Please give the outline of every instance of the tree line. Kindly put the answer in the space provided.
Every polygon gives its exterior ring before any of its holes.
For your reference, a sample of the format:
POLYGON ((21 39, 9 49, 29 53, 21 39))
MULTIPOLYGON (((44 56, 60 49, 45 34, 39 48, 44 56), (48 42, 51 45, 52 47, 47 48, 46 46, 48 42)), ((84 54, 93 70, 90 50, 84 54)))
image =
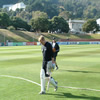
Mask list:
POLYGON ((0 1, 0 6, 2 7, 3 4, 12 4, 20 2, 24 2, 27 6, 25 10, 21 9, 17 9, 16 11, 9 10, 11 11, 7 11, 7 9, 4 9, 0 8, 0 27, 2 28, 6 28, 9 26, 14 26, 12 27, 16 29, 21 28, 23 28, 29 31, 31 30, 34 31, 38 31, 47 32, 48 30, 51 32, 55 32, 53 31, 60 32, 66 32, 66 34, 69 30, 69 27, 67 22, 70 18, 73 19, 80 19, 87 20, 87 21, 83 26, 83 31, 87 32, 91 31, 95 31, 99 30, 98 26, 96 23, 96 19, 100 17, 100 7, 99 5, 100 1, 98 0, 78 0, 7 0, 2 0, 4 1, 0 1))
POLYGON ((30 23, 28 23, 21 18, 19 17, 14 17, 16 16, 12 17, 9 17, 9 15, 3 12, 1 13, 0 14, 0 27, 2 28, 6 28, 10 26, 13 26, 16 30, 20 28, 27 29, 25 30, 31 31, 35 31, 48 32, 46 31, 55 32, 63 32, 68 33, 69 29, 69 25, 68 24, 64 18, 58 16, 54 16, 52 19, 48 19, 47 15, 45 14, 47 13, 41 12, 37 12, 34 14, 34 18, 33 18, 28 22, 30 23), (37 15, 38 13, 38 17, 36 17, 37 15))
MULTIPOLYGON (((0 8, 2 8, 2 5, 7 4, 12 4, 20 2, 24 2, 27 6, 25 12, 25 17, 22 18, 25 19, 30 20, 32 18, 31 14, 33 13, 31 12, 38 11, 39 11, 47 13, 47 14, 50 19, 54 17, 55 16, 60 16, 64 18, 66 20, 70 19, 68 18, 75 19, 84 19, 99 18, 100 16, 100 8, 99 3, 100 5, 100 0, 7 0, 9 1, 5 0, 1 0, 0 3, 0 8)), ((10 16, 18 16, 22 17, 24 12, 23 10, 19 10, 21 11, 17 11, 13 12, 14 11, 7 12, 10 16)), ((6 10, 4 11, 6 12, 6 10)))
MULTIPOLYGON (((36 11, 35 13, 34 11, 33 18, 28 22, 24 21, 22 18, 18 17, 11 17, 7 14, 3 12, 0 13, 0 28, 9 28, 9 27, 18 30, 16 29, 22 28, 28 31, 34 31, 34 32, 38 31, 45 32, 49 32, 47 31, 51 32, 62 33, 60 32, 68 33, 70 29, 69 30, 69 26, 67 22, 64 18, 59 16, 55 16, 51 19, 49 19, 46 13, 38 11, 36 11), (38 18, 37 16, 38 14, 38 18)), ((96 21, 96 19, 90 19, 85 22, 87 23, 84 23, 83 28, 82 26, 83 31, 88 33, 89 32, 91 31, 95 33, 95 32, 100 30, 100 28, 96 21)))

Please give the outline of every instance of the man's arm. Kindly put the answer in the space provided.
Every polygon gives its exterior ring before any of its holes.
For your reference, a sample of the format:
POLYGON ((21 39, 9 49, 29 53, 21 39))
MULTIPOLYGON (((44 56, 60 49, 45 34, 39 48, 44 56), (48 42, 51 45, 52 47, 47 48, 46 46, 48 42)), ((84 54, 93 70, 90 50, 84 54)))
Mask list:
POLYGON ((52 49, 52 45, 50 44, 49 48, 51 55, 52 59, 52 63, 55 63, 54 58, 54 54, 52 49))
POLYGON ((56 42, 56 47, 55 45, 56 49, 56 53, 57 52, 61 51, 58 49, 60 49, 58 44, 56 42))

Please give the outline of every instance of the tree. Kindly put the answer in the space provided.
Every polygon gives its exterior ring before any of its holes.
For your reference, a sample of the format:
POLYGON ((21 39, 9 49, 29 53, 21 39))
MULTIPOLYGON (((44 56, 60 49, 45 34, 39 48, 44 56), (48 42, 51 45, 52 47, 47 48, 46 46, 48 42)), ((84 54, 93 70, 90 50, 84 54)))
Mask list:
POLYGON ((10 22, 10 20, 9 16, 5 13, 0 13, 0 26, 3 28, 7 28, 5 27, 9 26, 10 22))
POLYGON ((39 17, 48 18, 48 17, 47 13, 39 11, 33 11, 32 14, 32 19, 38 18, 39 17))
POLYGON ((65 19, 66 20, 67 20, 72 17, 71 16, 70 12, 66 11, 62 11, 64 12, 59 13, 59 16, 65 19))
POLYGON ((53 18, 51 17, 56 16, 59 14, 59 9, 58 5, 57 5, 59 1, 57 0, 35 0, 35 1, 31 3, 31 4, 26 7, 26 11, 30 12, 35 11, 39 11, 44 12, 48 14, 49 18, 53 18))
POLYGON ((90 19, 85 23, 84 23, 82 28, 84 32, 91 32, 89 31, 95 32, 99 30, 99 27, 95 19, 90 19))
POLYGON ((26 11, 21 11, 21 12, 16 14, 16 17, 18 17, 28 22, 29 22, 32 17, 32 14, 26 11))
POLYGON ((84 18, 92 18, 96 17, 97 12, 96 8, 92 6, 88 6, 86 10, 84 10, 84 18))
MULTIPOLYGON (((19 2, 23 2, 27 5, 25 11, 30 12, 28 13, 32 13, 32 11, 37 11, 46 12, 48 15, 50 19, 54 17, 54 16, 58 16, 60 12, 61 13, 63 11, 67 11, 71 13, 71 19, 84 18, 99 18, 100 14, 99 11, 100 13, 100 0, 0 0, 0 7, 2 7, 2 5, 7 4, 14 4, 19 2)), ((17 11, 13 13, 14 16, 19 15, 17 14, 22 13, 17 11)), ((11 15, 12 17, 12 14, 8 14, 11 15)), ((7 13, 9 13, 8 11, 7 13)))
POLYGON ((59 12, 59 10, 57 4, 51 4, 53 5, 47 4, 44 9, 44 13, 45 11, 48 15, 50 19, 54 17, 54 16, 58 16, 59 12))
POLYGON ((66 34, 69 30, 69 26, 67 22, 66 23, 66 19, 65 21, 64 18, 56 16, 52 18, 51 21, 52 25, 51 29, 52 31, 56 31, 60 30, 62 32, 66 32, 66 34))
POLYGON ((30 22, 33 30, 36 31, 46 32, 47 31, 49 26, 49 22, 47 18, 43 17, 40 17, 38 18, 30 20, 32 21, 30 22))
POLYGON ((26 22, 20 18, 16 17, 13 17, 11 23, 11 25, 15 27, 16 29, 19 28, 23 28, 29 31, 31 27, 29 27, 31 26, 26 23, 28 22, 26 22))

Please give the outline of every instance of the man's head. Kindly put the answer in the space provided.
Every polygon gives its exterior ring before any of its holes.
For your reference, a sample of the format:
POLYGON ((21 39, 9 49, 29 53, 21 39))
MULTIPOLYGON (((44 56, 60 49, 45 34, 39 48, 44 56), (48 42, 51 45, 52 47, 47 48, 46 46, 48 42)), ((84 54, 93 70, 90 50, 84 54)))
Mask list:
POLYGON ((54 44, 56 41, 56 40, 54 36, 52 41, 53 41, 54 44))
POLYGON ((44 36, 41 35, 38 39, 39 42, 43 45, 45 45, 46 42, 44 36))

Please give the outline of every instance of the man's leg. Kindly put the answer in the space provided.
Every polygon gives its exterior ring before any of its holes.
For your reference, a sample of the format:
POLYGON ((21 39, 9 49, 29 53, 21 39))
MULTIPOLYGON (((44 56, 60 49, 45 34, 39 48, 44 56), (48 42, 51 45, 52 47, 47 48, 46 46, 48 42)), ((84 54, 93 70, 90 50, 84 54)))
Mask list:
POLYGON ((58 87, 57 82, 50 76, 48 77, 46 77, 47 82, 48 80, 47 86, 47 90, 49 90, 49 88, 50 82, 54 87, 54 91, 57 91, 58 87))
POLYGON ((56 57, 55 55, 54 59, 56 67, 56 70, 58 70, 58 66, 56 61, 56 57))
POLYGON ((50 81, 50 83, 55 87, 54 91, 57 91, 58 85, 57 87, 57 83, 51 76, 50 81))
POLYGON ((48 80, 47 86, 47 90, 49 90, 50 80, 51 76, 51 72, 49 76, 50 77, 45 78, 48 80))
POLYGON ((49 61, 47 64, 47 72, 46 73, 50 76, 46 77, 47 82, 48 80, 47 86, 47 90, 49 90, 50 81, 51 75, 52 65, 52 61, 49 61))
POLYGON ((52 67, 53 67, 52 61, 49 61, 47 64, 47 74, 49 74, 47 87, 47 91, 49 88, 49 83, 50 83, 55 87, 55 91, 56 91, 58 87, 57 84, 57 83, 51 76, 52 67))
POLYGON ((45 94, 45 74, 44 69, 41 69, 40 75, 41 83, 41 90, 40 94, 45 94))

